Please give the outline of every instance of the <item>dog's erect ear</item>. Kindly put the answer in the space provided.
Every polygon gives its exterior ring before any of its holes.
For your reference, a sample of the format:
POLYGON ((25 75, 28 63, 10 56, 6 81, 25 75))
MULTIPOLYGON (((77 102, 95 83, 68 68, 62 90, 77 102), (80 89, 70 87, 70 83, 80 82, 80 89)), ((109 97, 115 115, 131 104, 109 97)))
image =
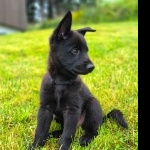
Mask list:
POLYGON ((84 27, 86 28, 78 29, 77 31, 84 36, 86 32, 93 32, 97 31, 92 29, 89 27, 84 27))
POLYGON ((55 33, 55 37, 56 35, 58 40, 63 39, 65 39, 66 38, 68 33, 70 32, 72 23, 72 15, 70 11, 69 10, 61 21, 56 29, 54 35, 55 33))

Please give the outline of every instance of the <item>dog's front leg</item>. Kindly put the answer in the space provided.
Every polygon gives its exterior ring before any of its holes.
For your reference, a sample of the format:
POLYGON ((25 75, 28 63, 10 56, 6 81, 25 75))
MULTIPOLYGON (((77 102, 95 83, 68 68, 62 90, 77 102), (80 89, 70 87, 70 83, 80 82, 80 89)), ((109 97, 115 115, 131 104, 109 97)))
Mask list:
POLYGON ((43 146, 45 144, 46 140, 48 137, 48 133, 50 125, 51 122, 53 117, 53 113, 48 109, 47 110, 48 105, 47 107, 40 106, 38 113, 36 133, 35 134, 35 138, 33 143, 30 147, 29 149, 31 150, 38 146, 43 146))
POLYGON ((79 118, 80 110, 77 108, 70 108, 66 110, 64 114, 64 125, 63 132, 61 137, 60 142, 59 150, 69 150, 70 145, 75 135, 77 124, 79 118))

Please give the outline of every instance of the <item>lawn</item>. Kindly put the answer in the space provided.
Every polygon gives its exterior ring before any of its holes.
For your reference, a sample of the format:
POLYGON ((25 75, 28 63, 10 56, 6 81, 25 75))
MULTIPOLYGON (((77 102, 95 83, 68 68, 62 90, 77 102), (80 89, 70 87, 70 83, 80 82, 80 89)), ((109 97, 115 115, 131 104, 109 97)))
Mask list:
MULTIPOLYGON (((87 33, 85 37, 89 46, 89 55, 95 66, 95 68, 93 72, 87 75, 81 77, 95 96, 100 102, 102 106, 104 114, 108 113, 111 109, 116 108, 121 109, 129 125, 129 129, 124 129, 121 127, 114 121, 108 119, 103 125, 98 135, 92 143, 87 148, 80 148, 78 140, 83 133, 82 129, 78 127, 74 141, 72 145, 72 150, 138 150, 138 62, 138 25, 137 21, 131 21, 129 22, 105 23, 87 25, 96 30, 98 32, 91 33, 87 33)), ((42 78, 47 68, 47 61, 49 48, 48 43, 48 39, 53 30, 52 28, 44 30, 25 32, 23 33, 0 36, 0 150, 26 150, 29 145, 33 140, 36 126, 36 119, 39 102, 39 91, 42 78)), ((53 150, 57 148, 58 144, 58 139, 51 138, 43 148, 43 150, 53 150)), ((59 125, 53 122, 50 130, 59 129, 59 125)), ((84 27, 79 25, 74 25, 73 29, 84 27)))

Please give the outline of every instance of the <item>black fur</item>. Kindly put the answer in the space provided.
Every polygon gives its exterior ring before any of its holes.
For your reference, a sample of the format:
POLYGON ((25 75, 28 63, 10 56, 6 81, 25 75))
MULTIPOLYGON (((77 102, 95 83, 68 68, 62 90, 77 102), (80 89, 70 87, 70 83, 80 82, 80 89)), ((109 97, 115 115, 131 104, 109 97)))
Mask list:
POLYGON ((103 120, 107 117, 111 117, 116 119, 121 126, 128 128, 128 126, 121 112, 115 109, 111 111, 108 115, 103 118, 102 110, 100 104, 96 98, 94 97, 78 75, 81 74, 87 74, 91 72, 94 68, 94 66, 87 54, 88 52, 88 48, 84 36, 88 32, 92 32, 96 31, 88 27, 77 30, 71 30, 72 20, 72 15, 70 11, 69 11, 62 20, 54 31, 50 39, 50 51, 48 61, 48 70, 44 77, 41 85, 40 94, 40 105, 38 113, 38 120, 36 129, 35 138, 33 144, 28 148, 31 150, 38 146, 43 146, 48 138, 53 137, 57 138, 61 136, 58 149, 64 150, 68 150, 73 139, 78 125, 81 125, 85 133, 80 139, 80 145, 85 146, 89 144, 98 134, 98 129, 102 124, 103 120), (49 133, 49 127, 54 117, 57 122, 61 124, 62 129, 49 133))

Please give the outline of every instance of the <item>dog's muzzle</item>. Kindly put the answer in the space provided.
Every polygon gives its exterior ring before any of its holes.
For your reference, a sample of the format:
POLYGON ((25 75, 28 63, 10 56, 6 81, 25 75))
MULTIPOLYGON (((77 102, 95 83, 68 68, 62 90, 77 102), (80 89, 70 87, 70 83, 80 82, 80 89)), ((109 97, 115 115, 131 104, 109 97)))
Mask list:
POLYGON ((88 64, 84 64, 76 66, 77 67, 73 70, 72 71, 74 74, 79 75, 79 74, 84 75, 89 73, 92 72, 95 67, 92 63, 86 63, 88 64))

